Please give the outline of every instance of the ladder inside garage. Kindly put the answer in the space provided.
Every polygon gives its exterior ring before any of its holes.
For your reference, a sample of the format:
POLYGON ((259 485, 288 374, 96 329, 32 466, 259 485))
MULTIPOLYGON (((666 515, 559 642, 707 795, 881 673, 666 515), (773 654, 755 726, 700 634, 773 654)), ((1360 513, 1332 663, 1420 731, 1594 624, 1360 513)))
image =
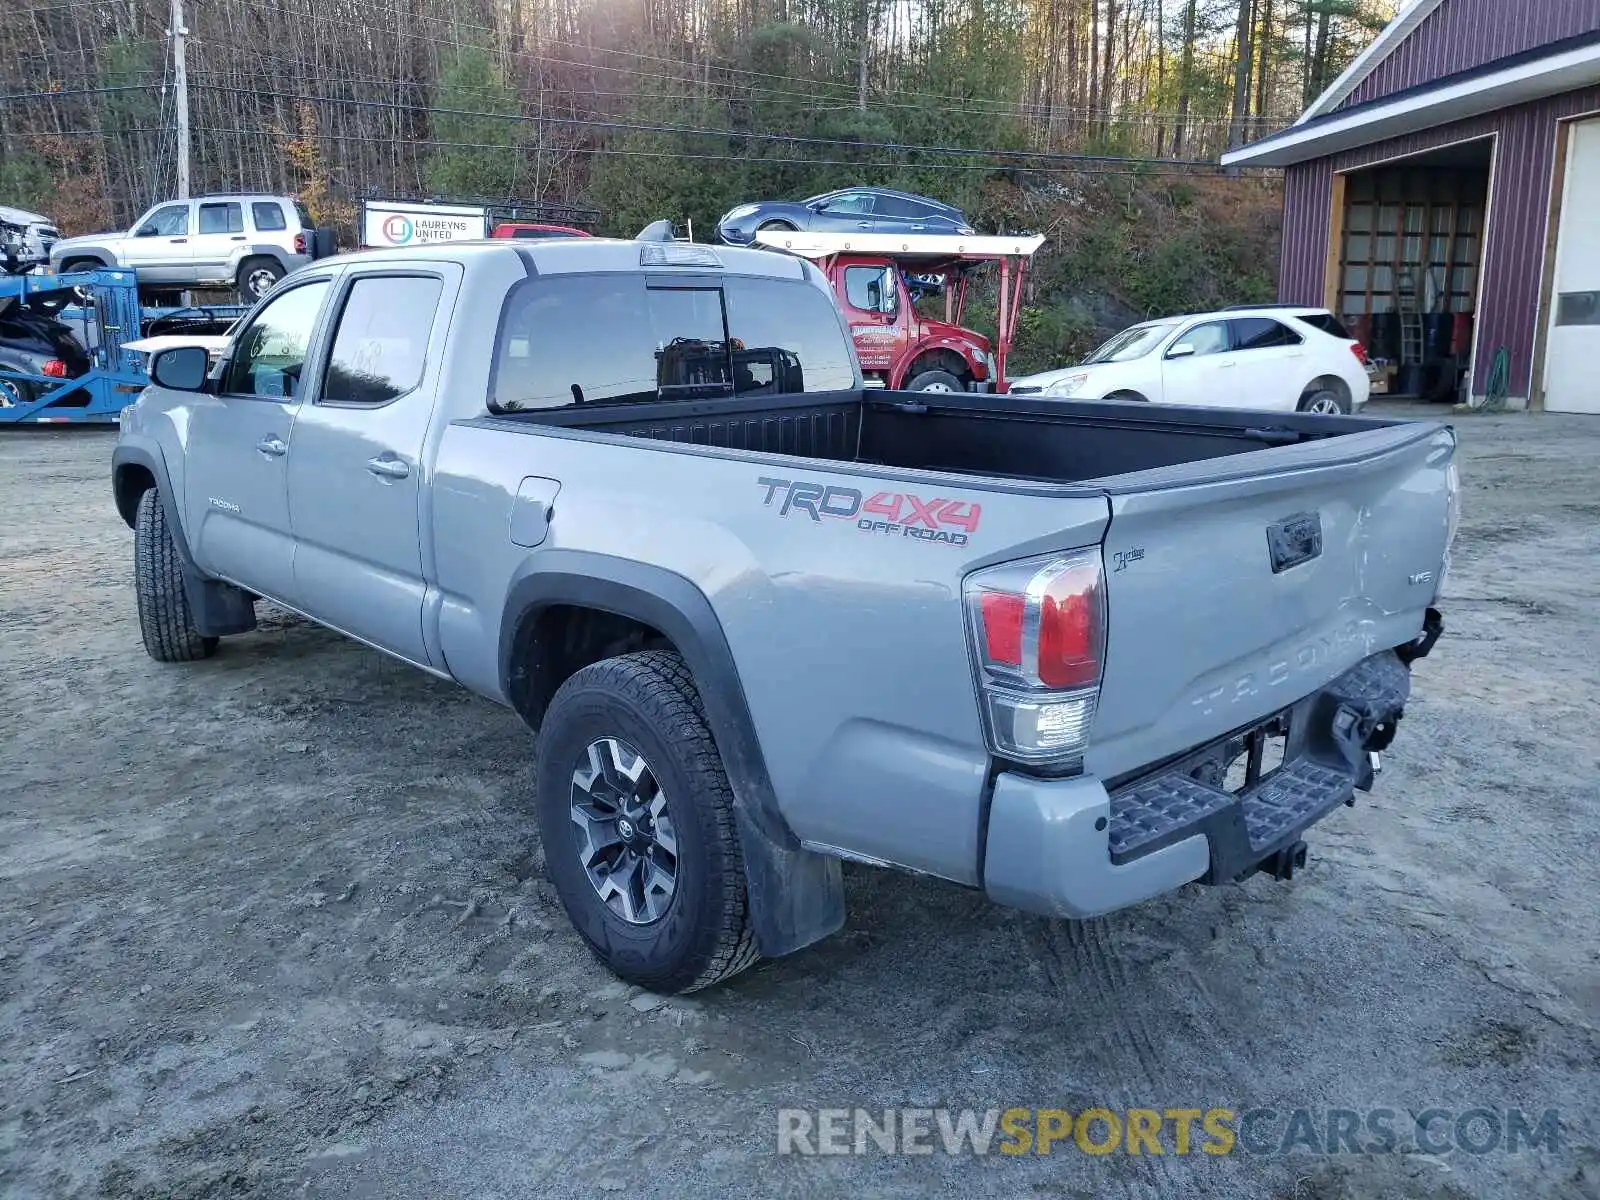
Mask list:
POLYGON ((1423 319, 1418 308, 1416 278, 1414 271, 1406 269, 1397 273, 1397 286, 1396 307, 1399 318, 1401 341, 1401 365, 1420 365, 1423 360, 1423 319))

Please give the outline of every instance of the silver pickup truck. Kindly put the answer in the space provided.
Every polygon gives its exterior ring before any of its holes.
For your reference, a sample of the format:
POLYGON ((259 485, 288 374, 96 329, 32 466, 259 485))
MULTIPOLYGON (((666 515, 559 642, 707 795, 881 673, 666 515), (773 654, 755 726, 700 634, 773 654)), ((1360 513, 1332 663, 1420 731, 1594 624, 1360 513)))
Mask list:
POLYGON ((136 590, 145 648, 160 662, 206 659, 223 636, 248 632, 265 598, 515 710, 537 733, 537 806, 546 866, 575 927, 617 975, 658 991, 689 991, 826 936, 844 921, 840 859, 927 872, 1036 913, 1087 918, 1182 886, 1294 874, 1309 826, 1368 787, 1409 695, 1409 668, 1439 637, 1438 596, 1457 515, 1453 433, 1437 423, 863 389, 848 330, 816 268, 787 255, 668 242, 588 241, 449 245, 341 256, 302 268, 243 320, 214 368, 201 347, 169 348, 152 360, 153 385, 125 413, 113 463, 115 503, 135 534, 136 590))

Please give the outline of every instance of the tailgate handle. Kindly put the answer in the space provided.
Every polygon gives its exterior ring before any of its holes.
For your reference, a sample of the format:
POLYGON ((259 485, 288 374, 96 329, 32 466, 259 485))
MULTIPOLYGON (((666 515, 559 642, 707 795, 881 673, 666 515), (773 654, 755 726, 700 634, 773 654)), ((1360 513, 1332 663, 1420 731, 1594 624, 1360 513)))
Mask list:
POLYGON ((1319 557, 1322 551, 1323 539, 1320 514, 1316 512, 1297 513, 1267 528, 1269 554, 1273 573, 1278 574, 1319 557))

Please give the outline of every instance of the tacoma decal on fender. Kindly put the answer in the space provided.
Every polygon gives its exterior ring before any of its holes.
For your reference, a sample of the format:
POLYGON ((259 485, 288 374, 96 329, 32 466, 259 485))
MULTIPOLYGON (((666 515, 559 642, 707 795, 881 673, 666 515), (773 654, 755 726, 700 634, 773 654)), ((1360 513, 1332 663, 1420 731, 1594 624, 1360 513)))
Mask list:
POLYGON ((765 488, 764 507, 778 506, 779 516, 787 518, 797 510, 819 523, 825 518, 855 520, 858 531, 964 546, 980 526, 981 505, 942 498, 926 499, 911 493, 878 492, 868 497, 856 488, 760 476, 756 483, 765 488))

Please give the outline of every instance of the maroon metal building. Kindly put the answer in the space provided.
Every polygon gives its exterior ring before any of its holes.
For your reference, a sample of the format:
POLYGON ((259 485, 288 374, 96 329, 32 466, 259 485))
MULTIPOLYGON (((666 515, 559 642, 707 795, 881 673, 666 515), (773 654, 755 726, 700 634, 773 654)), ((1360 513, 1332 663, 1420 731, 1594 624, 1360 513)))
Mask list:
POLYGON ((1286 172, 1280 298, 1286 302, 1325 305, 1342 316, 1375 357, 1396 363, 1400 390, 1447 395, 1462 377, 1469 398, 1504 395, 1512 406, 1600 412, 1600 0, 1414 0, 1294 126, 1224 156, 1225 165, 1280 167, 1286 172))

